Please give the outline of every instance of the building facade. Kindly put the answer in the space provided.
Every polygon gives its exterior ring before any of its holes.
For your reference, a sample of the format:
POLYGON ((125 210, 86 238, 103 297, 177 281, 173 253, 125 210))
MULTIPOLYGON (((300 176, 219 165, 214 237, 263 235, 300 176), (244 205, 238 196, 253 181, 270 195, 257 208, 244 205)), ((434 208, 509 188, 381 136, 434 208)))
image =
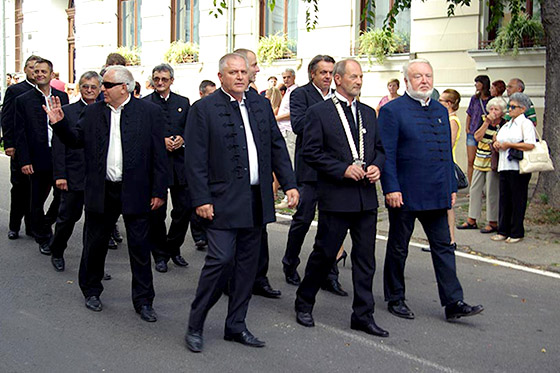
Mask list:
MULTIPOLYGON (((292 58, 278 60, 267 66, 262 66, 256 82, 260 90, 267 87, 267 78, 272 75, 279 77, 286 67, 296 70, 296 83, 301 85, 307 82, 307 64, 315 54, 328 54, 337 59, 353 57, 361 61, 365 75, 361 100, 374 107, 386 93, 386 81, 396 77, 402 80, 401 67, 408 59, 419 57, 429 59, 434 66, 436 87, 440 92, 447 88, 457 89, 463 97, 459 117, 464 120, 469 98, 474 92, 474 77, 480 74, 489 75, 492 81, 499 79, 506 81, 517 76, 526 82, 526 92, 535 104, 541 127, 544 103, 545 73, 545 48, 522 51, 518 56, 500 56, 488 49, 480 49, 496 35, 485 30, 490 16, 486 0, 474 1, 471 6, 457 8, 454 17, 447 18, 447 4, 445 0, 413 0, 411 8, 399 16, 396 31, 409 38, 407 52, 388 57, 383 64, 356 55, 357 41, 361 31, 369 27, 381 27, 385 12, 392 6, 393 0, 376 0, 377 15, 373 25, 368 25, 360 19, 366 0, 321 0, 317 27, 309 33, 306 29, 306 5, 299 0, 276 0, 275 11, 270 11, 265 0, 226 0, 230 8, 217 17, 211 14, 213 0, 6 0, 6 71, 11 72, 20 71, 27 55, 37 54, 52 60, 63 81, 70 82, 87 70, 100 70, 108 53, 114 52, 119 46, 138 47, 141 65, 131 67, 136 79, 143 85, 155 65, 161 62, 171 42, 177 40, 195 43, 200 47, 196 62, 177 65, 174 90, 194 100, 198 99, 198 84, 203 78, 217 82, 217 62, 222 55, 237 48, 257 49, 260 37, 281 33, 291 40, 292 58)), ((465 164, 464 146, 458 146, 460 164, 465 164)), ((538 16, 539 7, 528 0, 528 4, 538 16)), ((403 83, 399 92, 405 91, 403 83)))

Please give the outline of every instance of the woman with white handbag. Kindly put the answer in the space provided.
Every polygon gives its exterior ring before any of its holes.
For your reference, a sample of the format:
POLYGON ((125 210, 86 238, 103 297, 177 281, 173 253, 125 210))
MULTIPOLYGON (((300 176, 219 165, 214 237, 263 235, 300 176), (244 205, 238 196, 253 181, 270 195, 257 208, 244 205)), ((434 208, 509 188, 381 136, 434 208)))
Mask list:
POLYGON ((528 96, 519 92, 511 95, 508 107, 509 114, 512 119, 502 126, 496 136, 496 140, 493 144, 494 148, 499 151, 498 171, 500 179, 500 184, 498 234, 490 238, 495 241, 500 241, 504 240, 508 243, 518 243, 524 236, 524 229, 523 222, 525 214, 528 196, 528 185, 531 177, 531 173, 521 174, 519 170, 519 162, 523 157, 523 152, 532 150, 536 143, 535 131, 533 123, 523 115, 526 109, 530 107, 530 100, 528 96))

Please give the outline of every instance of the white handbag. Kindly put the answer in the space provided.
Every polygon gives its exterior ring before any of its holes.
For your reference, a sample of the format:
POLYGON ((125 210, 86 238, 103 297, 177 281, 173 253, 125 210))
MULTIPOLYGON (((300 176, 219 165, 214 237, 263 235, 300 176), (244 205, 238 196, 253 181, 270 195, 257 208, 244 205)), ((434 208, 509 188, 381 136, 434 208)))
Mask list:
POLYGON ((554 167, 551 159, 549 153, 549 149, 546 141, 542 139, 538 131, 535 129, 536 134, 539 139, 534 148, 528 151, 523 151, 523 159, 519 161, 519 173, 523 174, 535 172, 540 172, 553 171, 554 167))

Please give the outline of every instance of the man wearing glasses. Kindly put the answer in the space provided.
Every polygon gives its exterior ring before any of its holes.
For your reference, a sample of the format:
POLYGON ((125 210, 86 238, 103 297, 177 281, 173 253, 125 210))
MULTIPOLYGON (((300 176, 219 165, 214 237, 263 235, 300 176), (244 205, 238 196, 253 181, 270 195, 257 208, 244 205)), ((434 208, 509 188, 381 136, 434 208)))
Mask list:
POLYGON ((75 129, 71 128, 58 100, 53 100, 45 109, 55 132, 68 147, 77 148, 83 147, 86 173, 84 193, 85 205, 85 222, 84 243, 79 274, 79 284, 85 299, 85 304, 88 309, 99 312, 103 307, 100 298, 103 288, 101 281, 104 273, 104 264, 108 249, 107 243, 118 216, 122 213, 125 223, 132 276, 132 299, 135 310, 145 322, 157 322, 157 316, 152 306, 155 295, 150 260, 151 244, 148 238, 149 228, 149 213, 163 206, 167 190, 167 170, 163 129, 158 123, 163 115, 160 108, 150 103, 132 97, 135 81, 131 73, 124 66, 112 66, 107 68, 102 86, 105 102, 97 102, 85 108, 75 129))
POLYGON ((165 205, 151 213, 150 235, 154 245, 153 252, 155 268, 158 272, 167 272, 168 268, 167 263, 170 259, 178 266, 185 268, 188 264, 180 253, 180 248, 184 241, 192 212, 185 174, 184 155, 184 141, 183 136, 190 104, 187 98, 172 92, 170 88, 174 81, 174 70, 169 64, 161 64, 153 68, 152 77, 155 91, 143 99, 160 106, 163 111, 163 123, 161 123, 164 132, 165 144, 167 152, 168 182, 172 201, 171 224, 167 233, 165 223, 167 209, 165 205))
MULTIPOLYGON (((53 136, 53 173, 56 187, 61 191, 61 201, 53 239, 50 245, 51 255, 51 262, 56 271, 62 272, 65 268, 65 263, 63 255, 73 231, 76 222, 81 218, 84 202, 84 182, 85 174, 83 149, 72 149, 65 146, 58 137, 53 136)), ((96 71, 88 71, 82 75, 79 81, 80 100, 72 104, 64 106, 63 110, 70 128, 76 128, 79 117, 85 107, 94 103, 101 90, 101 77, 96 71)))

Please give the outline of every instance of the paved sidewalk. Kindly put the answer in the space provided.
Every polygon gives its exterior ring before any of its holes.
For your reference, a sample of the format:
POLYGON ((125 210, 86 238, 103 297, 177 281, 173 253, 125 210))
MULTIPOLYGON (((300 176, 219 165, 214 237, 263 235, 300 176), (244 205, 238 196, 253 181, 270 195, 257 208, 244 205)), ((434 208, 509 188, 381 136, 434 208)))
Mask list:
MULTIPOLYGON (((556 237, 548 235, 544 235, 532 230, 530 226, 526 228, 526 237, 520 242, 516 244, 508 244, 503 241, 496 242, 489 239, 494 234, 483 234, 476 230, 456 230, 456 238, 458 249, 464 252, 472 253, 534 268, 560 273, 560 237, 556 237)), ((378 224, 378 234, 387 235, 389 224, 386 209, 380 209, 378 224)), ((427 243, 427 239, 419 222, 417 222, 414 232, 412 241, 416 242, 427 243)), ((457 206, 468 205, 468 198, 463 194, 458 197, 457 206)))

